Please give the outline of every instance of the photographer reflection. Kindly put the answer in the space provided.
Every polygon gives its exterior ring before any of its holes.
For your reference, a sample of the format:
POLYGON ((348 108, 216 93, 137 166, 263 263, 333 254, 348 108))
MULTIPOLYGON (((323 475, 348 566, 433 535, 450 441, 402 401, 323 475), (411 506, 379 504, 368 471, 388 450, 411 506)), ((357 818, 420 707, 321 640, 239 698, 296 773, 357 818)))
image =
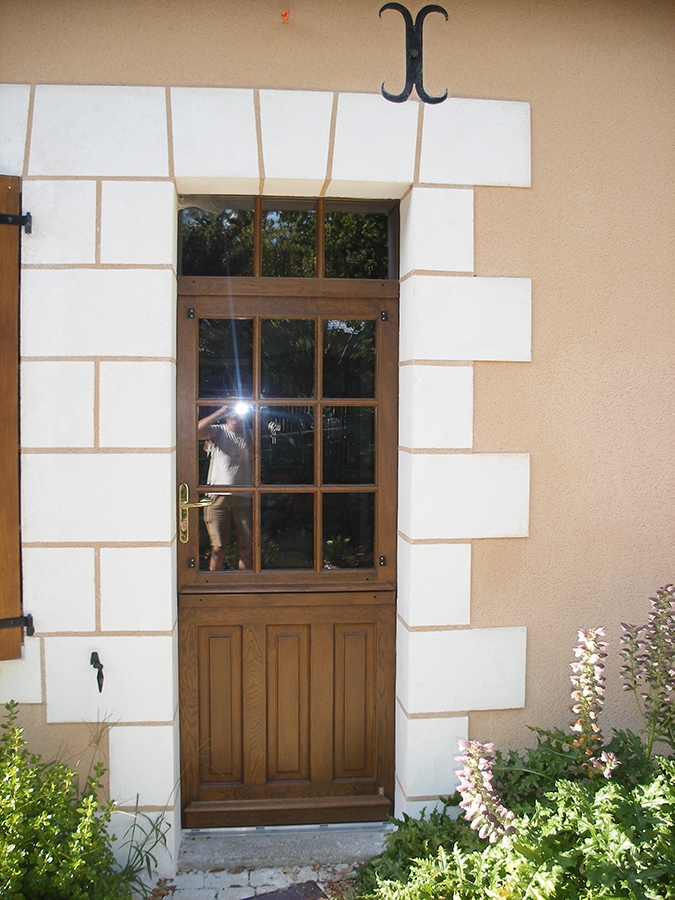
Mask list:
MULTIPOLYGON (((205 449, 210 458, 207 483, 211 485, 252 485, 250 434, 244 423, 246 408, 226 405, 198 422, 198 440, 206 440, 205 449), (224 417, 225 423, 218 423, 224 417)), ((204 509, 204 519, 211 542, 210 571, 222 571, 233 528, 236 535, 238 555, 238 568, 244 570, 252 568, 251 498, 249 494, 235 493, 214 493, 209 495, 214 502, 204 509)))

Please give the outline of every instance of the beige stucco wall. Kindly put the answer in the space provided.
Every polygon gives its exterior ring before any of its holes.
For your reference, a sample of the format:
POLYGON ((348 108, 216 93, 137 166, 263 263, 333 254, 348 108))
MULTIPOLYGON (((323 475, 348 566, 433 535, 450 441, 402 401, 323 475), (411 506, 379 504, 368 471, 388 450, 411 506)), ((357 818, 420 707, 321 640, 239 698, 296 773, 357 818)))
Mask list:
MULTIPOLYGON (((529 276, 533 283, 533 354, 532 363, 475 363, 474 451, 528 451, 531 456, 530 536, 525 539, 473 540, 472 626, 526 625, 528 629, 527 702, 524 710, 471 714, 471 736, 516 744, 526 740, 519 724, 566 724, 569 661, 576 627, 606 624, 615 648, 621 620, 644 620, 647 594, 673 577, 675 479, 672 456, 675 413, 672 358, 675 213, 675 121, 675 4, 630 0, 468 0, 447 4, 449 23, 430 15, 425 28, 425 85, 431 94, 448 88, 451 96, 527 100, 532 108, 532 189, 476 188, 475 274, 529 276)), ((266 0, 172 3, 161 0, 134 2, 5 0, 0 10, 0 82, 211 85, 377 92, 383 79, 392 92, 402 86, 403 26, 396 12, 377 17, 379 2, 311 0, 273 4, 266 0), (290 24, 281 24, 282 8, 290 9, 290 24)), ((619 693, 616 654, 610 668, 607 724, 636 724, 632 709, 619 693)))

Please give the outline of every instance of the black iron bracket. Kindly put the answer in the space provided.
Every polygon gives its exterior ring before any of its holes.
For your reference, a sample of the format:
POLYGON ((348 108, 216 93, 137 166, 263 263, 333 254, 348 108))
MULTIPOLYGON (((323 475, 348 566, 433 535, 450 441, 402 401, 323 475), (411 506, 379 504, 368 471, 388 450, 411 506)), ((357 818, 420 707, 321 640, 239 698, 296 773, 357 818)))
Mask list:
POLYGON ((32 234, 32 216, 30 212, 28 212, 22 215, 16 214, 0 214, 0 225, 12 225, 25 228, 24 229, 25 234, 32 234))
POLYGON ((33 636, 35 632, 34 623, 32 614, 27 614, 23 616, 13 617, 0 619, 0 629, 26 628, 26 636, 33 636))
POLYGON ((414 86, 419 97, 424 103, 435 104, 443 102, 448 96, 447 89, 442 96, 436 97, 428 95, 423 86, 423 23, 427 15, 433 12, 441 13, 448 21, 448 12, 440 6, 435 4, 427 5, 418 11, 414 24, 410 11, 401 4, 396 2, 388 2, 383 5, 379 11, 380 18, 383 11, 390 9, 400 12, 404 19, 406 30, 406 82, 404 90, 398 94, 392 94, 385 90, 383 81, 381 88, 382 95, 389 101, 399 103, 404 102, 409 98, 414 86))
POLYGON ((103 671, 104 666, 100 661, 98 653, 94 650, 91 654, 90 661, 91 666, 97 670, 97 674, 96 676, 99 694, 103 689, 104 678, 103 671))

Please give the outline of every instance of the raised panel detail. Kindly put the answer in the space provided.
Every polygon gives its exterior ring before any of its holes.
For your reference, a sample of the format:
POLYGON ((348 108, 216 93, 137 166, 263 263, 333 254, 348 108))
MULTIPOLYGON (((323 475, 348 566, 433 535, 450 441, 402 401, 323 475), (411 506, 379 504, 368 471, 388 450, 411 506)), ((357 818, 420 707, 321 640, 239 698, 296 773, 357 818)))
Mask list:
POLYGON ((335 630, 335 778, 374 777, 373 747, 374 743, 374 675, 375 625, 371 624, 336 625, 335 630))
POLYGON ((289 627, 269 625, 267 642, 268 702, 268 779, 272 781, 285 780, 308 780, 309 773, 309 625, 289 627))
POLYGON ((243 780, 242 747, 241 628, 235 626, 221 629, 200 629, 200 667, 203 671, 204 689, 200 694, 202 710, 200 733, 202 779, 208 782, 239 783, 243 780))

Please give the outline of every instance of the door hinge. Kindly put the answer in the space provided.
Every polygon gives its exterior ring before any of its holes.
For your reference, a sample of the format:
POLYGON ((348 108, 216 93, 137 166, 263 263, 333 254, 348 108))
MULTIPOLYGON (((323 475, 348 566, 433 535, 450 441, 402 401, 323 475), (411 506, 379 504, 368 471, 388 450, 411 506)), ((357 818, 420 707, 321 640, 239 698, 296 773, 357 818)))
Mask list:
POLYGON ((24 228, 25 234, 32 234, 32 217, 30 211, 22 215, 18 214, 0 214, 0 224, 13 225, 24 228))
POLYGON ((379 565, 383 567, 388 565, 387 564, 387 559, 385 555, 381 555, 380 557, 379 555, 379 565))
POLYGON ((33 618, 32 614, 27 614, 23 616, 6 618, 0 619, 0 629, 24 628, 25 626, 27 636, 33 636, 35 632, 33 618))
POLYGON ((188 308, 187 311, 187 318, 190 319, 194 319, 195 317, 195 309, 193 308, 188 308))
POLYGON ((380 312, 380 320, 385 322, 388 321, 388 311, 384 310, 380 312))

